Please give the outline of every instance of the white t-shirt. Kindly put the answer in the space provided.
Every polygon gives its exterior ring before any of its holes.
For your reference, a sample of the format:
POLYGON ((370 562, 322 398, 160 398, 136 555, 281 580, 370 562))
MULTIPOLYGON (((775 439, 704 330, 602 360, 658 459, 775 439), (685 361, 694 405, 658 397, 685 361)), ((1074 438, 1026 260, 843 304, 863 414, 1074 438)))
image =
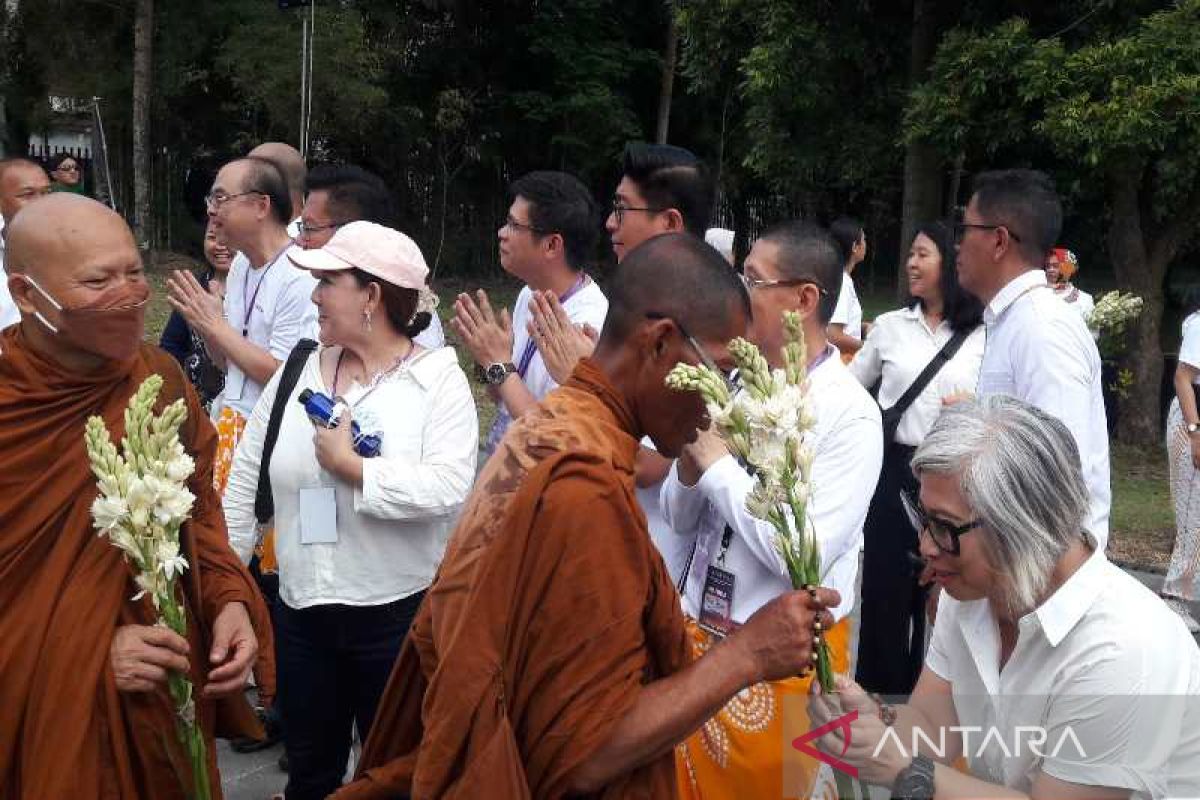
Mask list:
POLYGON ((1180 618, 1143 584, 1108 561, 1098 550, 1043 604, 1019 620, 1017 645, 1001 671, 999 629, 988 599, 960 602, 942 592, 926 661, 927 668, 951 684, 958 726, 972 729, 964 754, 975 777, 1028 794, 1037 771, 1074 784, 1130 788, 1135 798, 1200 798, 1200 650, 1180 618), (1045 732, 1044 744, 1037 748, 1034 732, 1045 732))
POLYGON ((1068 284, 1062 288, 1055 287, 1055 294, 1072 308, 1086 323, 1095 305, 1092 295, 1079 289, 1073 285, 1068 284))
POLYGON ((837 302, 829 324, 844 324, 844 332, 855 339, 862 340, 862 310, 852 276, 846 272, 843 276, 837 302))
MULTIPOLYGON (((602 329, 608 308, 608 301, 597 284, 588 277, 585 284, 567 298, 562 305, 571 322, 576 325, 588 324, 598 331, 602 329)), ((519 367, 522 356, 529 342, 528 325, 532 317, 529 307, 532 297, 532 290, 526 285, 517 296, 512 313, 513 345, 511 362, 519 367)), ((526 369, 521 376, 526 387, 538 401, 559 385, 551 377, 539 352, 535 349, 526 369)), ((489 454, 495 449, 512 419, 506 408, 500 403, 497 418, 489 434, 486 449, 489 454)))
MULTIPOLYGON (((839 621, 854 608, 863 525, 882 465, 881 419, 877 404, 841 363, 835 347, 828 345, 826 359, 808 374, 816 416, 812 493, 807 511, 819 542, 821 571, 826 577, 823 585, 838 590, 843 602, 831 612, 839 621)), ((712 464, 693 488, 681 484, 675 464, 664 483, 661 498, 662 515, 677 536, 698 536, 683 596, 684 611, 698 618, 708 567, 718 561, 725 525, 734 529, 723 567, 736 575, 732 619, 741 624, 768 601, 792 589, 787 568, 775 545, 776 531, 771 524, 750 516, 744 505, 754 479, 729 455, 712 464)))
MULTIPOLYGON (((1182 325, 1182 340, 1178 358, 1178 362, 1200 369, 1200 312, 1194 312, 1185 319, 1182 325)), ((1200 373, 1192 380, 1195 385, 1200 385, 1200 373)))
POLYGON ((1104 549, 1108 538, 1111 499, 1109 449, 1106 415, 1103 403, 1100 359, 1096 343, 1080 316, 1050 290, 1041 269, 1030 269, 1003 288, 985 309, 986 343, 976 395, 999 394, 1013 396, 1058 418, 1070 430, 1080 452, 1083 477, 1088 489, 1091 507, 1087 527, 1104 549))
MULTIPOLYGON (((226 283, 224 306, 226 321, 238 331, 245 331, 247 340, 267 351, 276 359, 283 362, 300 338, 317 338, 317 309, 310 299, 317 282, 310 273, 293 266, 284 249, 270 264, 253 271, 247 258, 241 252, 234 258, 226 283), (253 307, 248 306, 253 298, 253 307)), ((213 404, 213 416, 218 416, 222 407, 228 406, 246 418, 251 415, 263 387, 248 377, 233 361, 228 360, 224 389, 213 404)))
MULTIPOLYGON (((892 407, 954 334, 945 319, 931 331, 919 305, 887 312, 877 318, 862 347, 847 367, 865 388, 881 380, 877 401, 883 410, 892 407)), ((938 372, 903 415, 897 428, 895 442, 914 447, 922 442, 941 412, 943 397, 959 392, 972 392, 977 383, 985 343, 984 328, 981 324, 968 336, 954 356, 938 372)))
MULTIPOLYGON (((341 394, 353 407, 352 416, 364 431, 381 433, 382 455, 364 460, 362 487, 345 484, 319 467, 313 445, 313 424, 295 398, 307 387, 330 395, 319 368, 318 352, 309 357, 285 410, 270 467, 275 513, 276 548, 282 600, 295 609, 321 604, 381 605, 410 595, 429 586, 475 476, 479 423, 471 389, 451 347, 423 352, 372 390, 355 384, 341 394), (306 523, 301 514, 301 491, 323 487, 334 488, 336 512, 336 542, 302 543, 306 523)), ((250 559, 255 539, 254 502, 266 429, 282 370, 278 371, 263 391, 237 448, 223 502, 231 546, 245 563, 250 559)))

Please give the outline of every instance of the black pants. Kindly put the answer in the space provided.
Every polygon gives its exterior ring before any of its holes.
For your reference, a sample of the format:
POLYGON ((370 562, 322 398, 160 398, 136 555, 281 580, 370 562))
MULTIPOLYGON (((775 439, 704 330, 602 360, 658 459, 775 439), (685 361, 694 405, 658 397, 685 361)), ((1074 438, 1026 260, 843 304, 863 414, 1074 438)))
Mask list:
POLYGON ((353 725, 357 726, 360 739, 365 742, 383 692, 401 646, 425 592, 381 606, 324 605, 296 610, 280 602, 276 631, 279 659, 280 704, 287 733, 285 742, 289 763, 289 778, 285 793, 287 800, 323 800, 340 786, 347 766, 353 725))
POLYGON ((864 546, 862 576, 862 600, 856 680, 869 691, 887 695, 910 695, 920 673, 924 657, 925 613, 926 590, 918 585, 919 568, 912 558, 918 551, 917 533, 909 523, 899 497, 901 489, 916 491, 918 485, 908 466, 915 448, 893 444, 885 450, 883 468, 864 526, 864 546))

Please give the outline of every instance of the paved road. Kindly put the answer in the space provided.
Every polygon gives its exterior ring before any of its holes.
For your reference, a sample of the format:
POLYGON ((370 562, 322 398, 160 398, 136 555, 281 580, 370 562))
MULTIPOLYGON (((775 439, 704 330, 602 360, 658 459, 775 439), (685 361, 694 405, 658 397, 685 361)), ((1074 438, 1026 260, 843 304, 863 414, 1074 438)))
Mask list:
MULTIPOLYGON (((283 753, 281 745, 259 753, 245 755, 233 753, 224 741, 218 744, 218 756, 222 777, 222 786, 227 800, 265 800, 278 792, 282 792, 286 782, 286 774, 280 771, 277 765, 278 758, 283 753)), ((1161 575, 1130 570, 1133 574, 1155 591, 1160 590, 1163 579, 1161 575)), ((852 652, 856 652, 857 630, 856 624, 852 639, 852 652)), ((1200 604, 1193 606, 1193 613, 1200 618, 1200 604)), ((857 607, 852 617, 857 621, 857 607)))

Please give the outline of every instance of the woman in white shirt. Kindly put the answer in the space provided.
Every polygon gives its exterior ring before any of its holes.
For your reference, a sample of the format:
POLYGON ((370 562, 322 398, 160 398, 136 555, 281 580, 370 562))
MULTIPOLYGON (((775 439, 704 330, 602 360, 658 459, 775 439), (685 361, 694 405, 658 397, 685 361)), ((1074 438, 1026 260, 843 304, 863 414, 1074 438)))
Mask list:
POLYGON ((1047 280, 1057 296, 1078 312, 1086 324, 1088 321, 1095 304, 1092 296, 1072 284, 1071 280, 1079 269, 1077 256, 1071 251, 1065 248, 1053 248, 1048 255, 1044 267, 1047 280))
POLYGON ((1074 439, 1062 421, 1012 397, 995 395, 954 404, 941 415, 912 460, 920 481, 919 499, 912 500, 913 518, 921 528, 921 552, 943 590, 925 668, 908 703, 895 707, 876 702, 851 680, 838 679, 838 693, 811 698, 811 725, 834 724, 816 745, 857 769, 866 783, 892 787, 892 797, 925 798, 1197 798, 1200 791, 1200 650, 1180 620, 1143 583, 1108 561, 1085 526, 1090 499, 1074 439), (954 768, 960 755, 967 760, 969 774, 954 768))
POLYGON ((917 534, 905 520, 900 503, 900 491, 917 486, 908 463, 942 409, 942 398, 975 386, 984 348, 981 304, 958 285, 951 230, 941 222, 920 225, 911 246, 907 264, 909 299, 906 307, 880 315, 848 369, 867 388, 879 383, 878 400, 884 412, 884 464, 864 527, 862 611, 856 679, 870 690, 891 695, 909 694, 919 676, 924 650, 926 589, 920 584, 916 560, 917 534), (899 402, 924 370, 957 334, 956 351, 901 414, 899 402))
MULTIPOLYGON (((289 258, 319 280, 313 293, 323 346, 309 357, 283 408, 282 421, 270 465, 281 601, 275 622, 280 694, 290 769, 287 796, 294 799, 325 798, 340 785, 347 761, 353 724, 365 742, 377 705, 406 632, 439 563, 458 512, 474 477, 478 432, 475 404, 453 349, 426 350, 412 340, 428 323, 437 298, 426 288, 427 267, 417 245, 403 233, 360 220, 342 226, 322 249, 290 251, 289 258), (313 424, 298 398, 306 390, 339 399, 347 407, 334 429, 313 424), (351 437, 351 417, 364 434, 376 434, 382 442, 378 456, 361 457, 351 437)), ((231 545, 247 562, 255 539, 254 496, 259 477, 264 437, 283 370, 264 389, 236 454, 224 500, 231 545)))
POLYGON ((1199 599, 1197 566, 1200 544, 1200 413, 1197 390, 1200 385, 1200 309, 1200 291, 1193 290, 1191 309, 1182 326, 1182 339, 1174 380, 1175 396, 1169 410, 1166 434, 1171 490, 1176 515, 1177 535, 1162 592, 1168 606, 1178 613, 1192 633, 1200 631, 1200 626, 1189 611, 1188 604, 1199 599))
POLYGON ((863 346, 864 332, 863 313, 853 279, 853 273, 867 256, 867 241, 862 223, 853 218, 844 216, 832 221, 829 231, 842 250, 845 261, 844 270, 836 303, 827 331, 828 340, 840 350, 844 361, 848 361, 863 346))

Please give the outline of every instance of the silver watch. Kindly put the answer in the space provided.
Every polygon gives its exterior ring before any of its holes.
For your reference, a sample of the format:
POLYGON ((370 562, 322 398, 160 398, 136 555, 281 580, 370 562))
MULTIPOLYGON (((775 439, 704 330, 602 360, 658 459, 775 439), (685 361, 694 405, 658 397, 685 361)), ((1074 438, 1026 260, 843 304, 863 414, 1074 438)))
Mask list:
POLYGON ((1188 434, 1192 434, 1200 431, 1200 422, 1196 422, 1194 423, 1186 423, 1186 429, 1188 434))
POLYGON ((920 755, 914 756, 909 766, 898 775, 892 790, 892 800, 899 798, 906 800, 931 800, 935 794, 934 763, 929 759, 920 755))

